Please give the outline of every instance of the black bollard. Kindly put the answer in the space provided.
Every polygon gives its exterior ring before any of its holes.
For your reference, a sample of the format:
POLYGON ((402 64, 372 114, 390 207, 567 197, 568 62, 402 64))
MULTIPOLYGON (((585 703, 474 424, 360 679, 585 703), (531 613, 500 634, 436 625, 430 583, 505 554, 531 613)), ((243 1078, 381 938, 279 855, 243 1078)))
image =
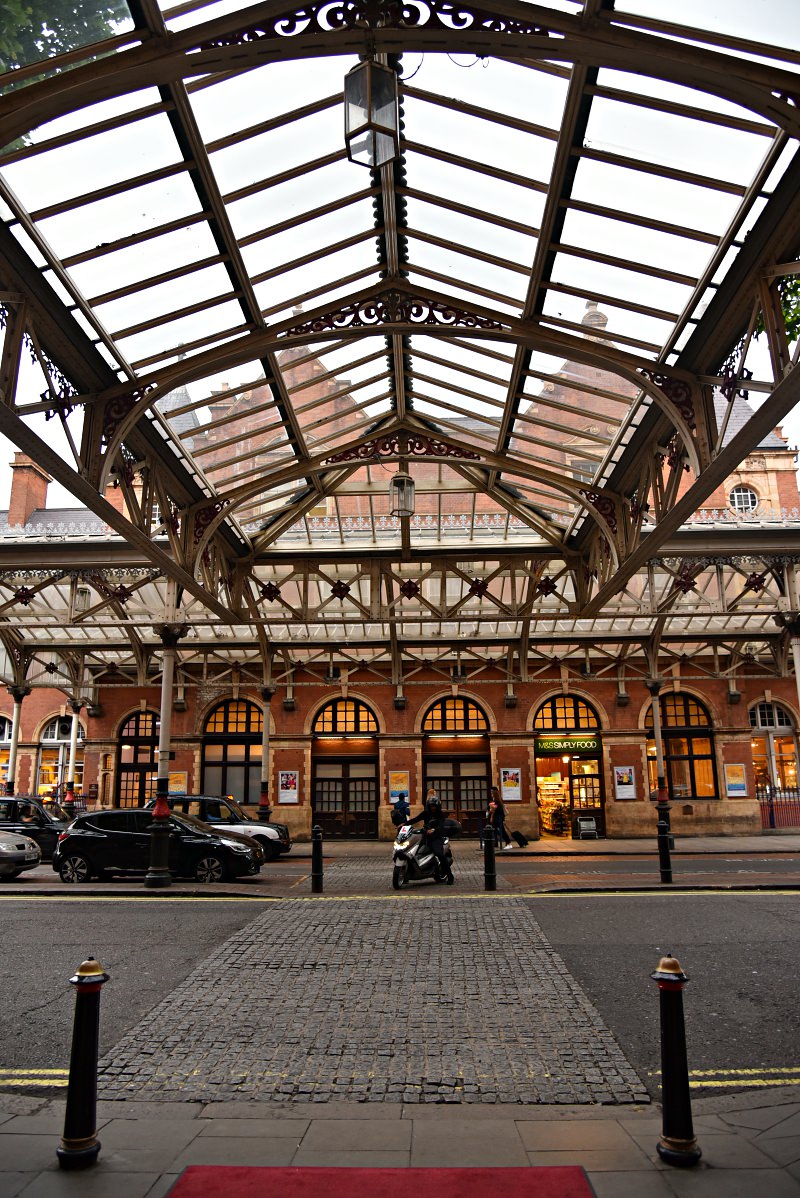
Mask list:
POLYGON ((312 830, 312 867, 311 871, 312 893, 317 894, 323 894, 323 847, 322 840, 323 834, 322 829, 318 824, 312 830))
POLYGON ((76 1001, 63 1138, 56 1150, 60 1168, 71 1170, 87 1168, 95 1163, 101 1147, 97 1139, 96 1116, 97 1071, 99 1032, 100 994, 102 986, 109 978, 95 958, 87 958, 69 982, 76 987, 76 1001))
POLYGON ((660 872, 660 880, 662 884, 671 884, 673 880, 670 851, 671 843, 670 824, 665 820, 660 818, 657 822, 657 838, 660 872))
POLYGON ((693 1166, 700 1160, 701 1152, 694 1135, 691 1110, 682 990, 688 979, 677 960, 669 955, 659 961, 657 969, 651 976, 658 984, 660 996, 662 1099, 662 1134, 657 1144, 658 1155, 667 1163, 681 1167, 693 1166))
POLYGON ((484 851, 484 891, 496 891, 497 887, 495 855, 495 843, 494 828, 490 825, 486 825, 483 835, 484 851))

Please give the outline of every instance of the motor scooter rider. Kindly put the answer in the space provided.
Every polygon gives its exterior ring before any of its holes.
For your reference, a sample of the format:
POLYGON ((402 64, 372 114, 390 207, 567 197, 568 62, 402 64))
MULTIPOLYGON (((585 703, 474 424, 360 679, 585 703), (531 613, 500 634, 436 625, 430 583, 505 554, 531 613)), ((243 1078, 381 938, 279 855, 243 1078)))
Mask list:
POLYGON ((437 859, 441 874, 450 884, 454 880, 450 866, 445 857, 444 836, 445 817, 439 797, 434 788, 430 788, 427 795, 425 805, 422 812, 409 822, 412 824, 423 821, 423 834, 426 839, 427 846, 437 859))

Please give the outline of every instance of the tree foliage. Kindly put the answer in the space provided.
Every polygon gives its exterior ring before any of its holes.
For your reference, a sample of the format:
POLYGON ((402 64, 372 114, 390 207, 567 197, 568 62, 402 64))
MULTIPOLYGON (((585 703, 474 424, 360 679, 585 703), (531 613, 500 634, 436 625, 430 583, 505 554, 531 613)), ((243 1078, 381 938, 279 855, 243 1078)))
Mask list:
POLYGON ((112 23, 131 16, 125 0, 64 0, 0 0, 0 64, 6 70, 12 70, 102 39, 112 31, 112 23))

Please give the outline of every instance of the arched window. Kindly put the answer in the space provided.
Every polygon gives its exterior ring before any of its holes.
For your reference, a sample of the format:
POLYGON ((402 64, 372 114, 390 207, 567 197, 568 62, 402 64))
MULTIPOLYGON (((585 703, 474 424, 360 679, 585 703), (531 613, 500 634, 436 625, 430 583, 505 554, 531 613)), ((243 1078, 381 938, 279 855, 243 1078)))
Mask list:
POLYGON ((753 488, 743 484, 739 484, 734 487, 730 493, 729 498, 730 507, 736 514, 749 514, 755 512, 759 504, 759 496, 753 488))
POLYGON ((750 709, 749 718, 752 731, 751 744, 755 774, 756 794, 759 800, 782 796, 788 798, 798 798, 798 750, 796 733, 791 715, 778 704, 770 702, 760 702, 750 709))
POLYGON ((339 698, 331 701, 321 708, 314 719, 312 729, 312 734, 334 736, 351 735, 374 736, 378 731, 377 721, 371 710, 360 700, 339 698))
MULTIPOLYGON (((43 729, 40 741, 37 777, 37 794, 49 795, 58 790, 62 796, 66 786, 69 761, 69 749, 71 736, 72 718, 67 715, 53 718, 43 729)), ((76 753, 75 774, 76 793, 82 792, 83 762, 83 750, 81 743, 85 736, 84 728, 78 723, 78 748, 76 753)))
POLYGON ((600 721, 594 709, 581 698, 569 695, 554 697, 545 701, 537 711, 534 721, 534 728, 543 731, 562 731, 600 728, 600 721))
POLYGON ((153 711, 138 711, 128 719, 121 730, 118 742, 117 805, 124 807, 140 807, 155 795, 157 768, 158 727, 160 717, 153 711))
MULTIPOLYGON (((661 696, 660 707, 665 771, 669 797, 678 800, 693 798, 717 798, 718 794, 711 719, 705 707, 690 695, 672 692, 661 696)), ((653 734, 653 717, 651 706, 646 714, 646 727, 648 731, 648 759, 651 794, 657 790, 657 767, 653 734)))
POLYGON ((471 733, 475 735, 482 735, 487 733, 489 729, 487 718, 482 709, 472 699, 456 696, 441 699, 434 703, 425 715, 422 726, 423 733, 447 734, 452 733, 471 733))
POLYGON ((263 712, 259 706, 247 700, 231 699, 220 703, 209 715, 204 726, 202 772, 202 792, 211 795, 230 795, 241 804, 257 804, 259 799, 263 724, 263 712))

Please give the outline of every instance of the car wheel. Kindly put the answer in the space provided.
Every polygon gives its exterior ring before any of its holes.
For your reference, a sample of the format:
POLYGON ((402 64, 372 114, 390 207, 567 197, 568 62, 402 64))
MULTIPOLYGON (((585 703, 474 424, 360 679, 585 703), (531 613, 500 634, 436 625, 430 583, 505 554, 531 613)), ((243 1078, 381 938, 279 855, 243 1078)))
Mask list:
POLYGON ((209 853, 198 860, 195 870, 195 877, 198 882, 208 883, 225 881, 229 873, 224 863, 218 856, 209 853))
POLYGON ((88 860, 83 855, 73 854, 63 859, 59 867, 59 874, 62 881, 66 883, 88 883, 92 876, 92 869, 88 860))
POLYGON ((393 889, 398 890, 406 883, 407 879, 408 867, 407 863, 404 862, 395 866, 393 870, 392 883, 393 889))
POLYGON ((270 862, 275 860, 278 855, 278 850, 274 842, 266 838, 258 837, 256 839, 263 850, 264 856, 264 862, 270 862))

